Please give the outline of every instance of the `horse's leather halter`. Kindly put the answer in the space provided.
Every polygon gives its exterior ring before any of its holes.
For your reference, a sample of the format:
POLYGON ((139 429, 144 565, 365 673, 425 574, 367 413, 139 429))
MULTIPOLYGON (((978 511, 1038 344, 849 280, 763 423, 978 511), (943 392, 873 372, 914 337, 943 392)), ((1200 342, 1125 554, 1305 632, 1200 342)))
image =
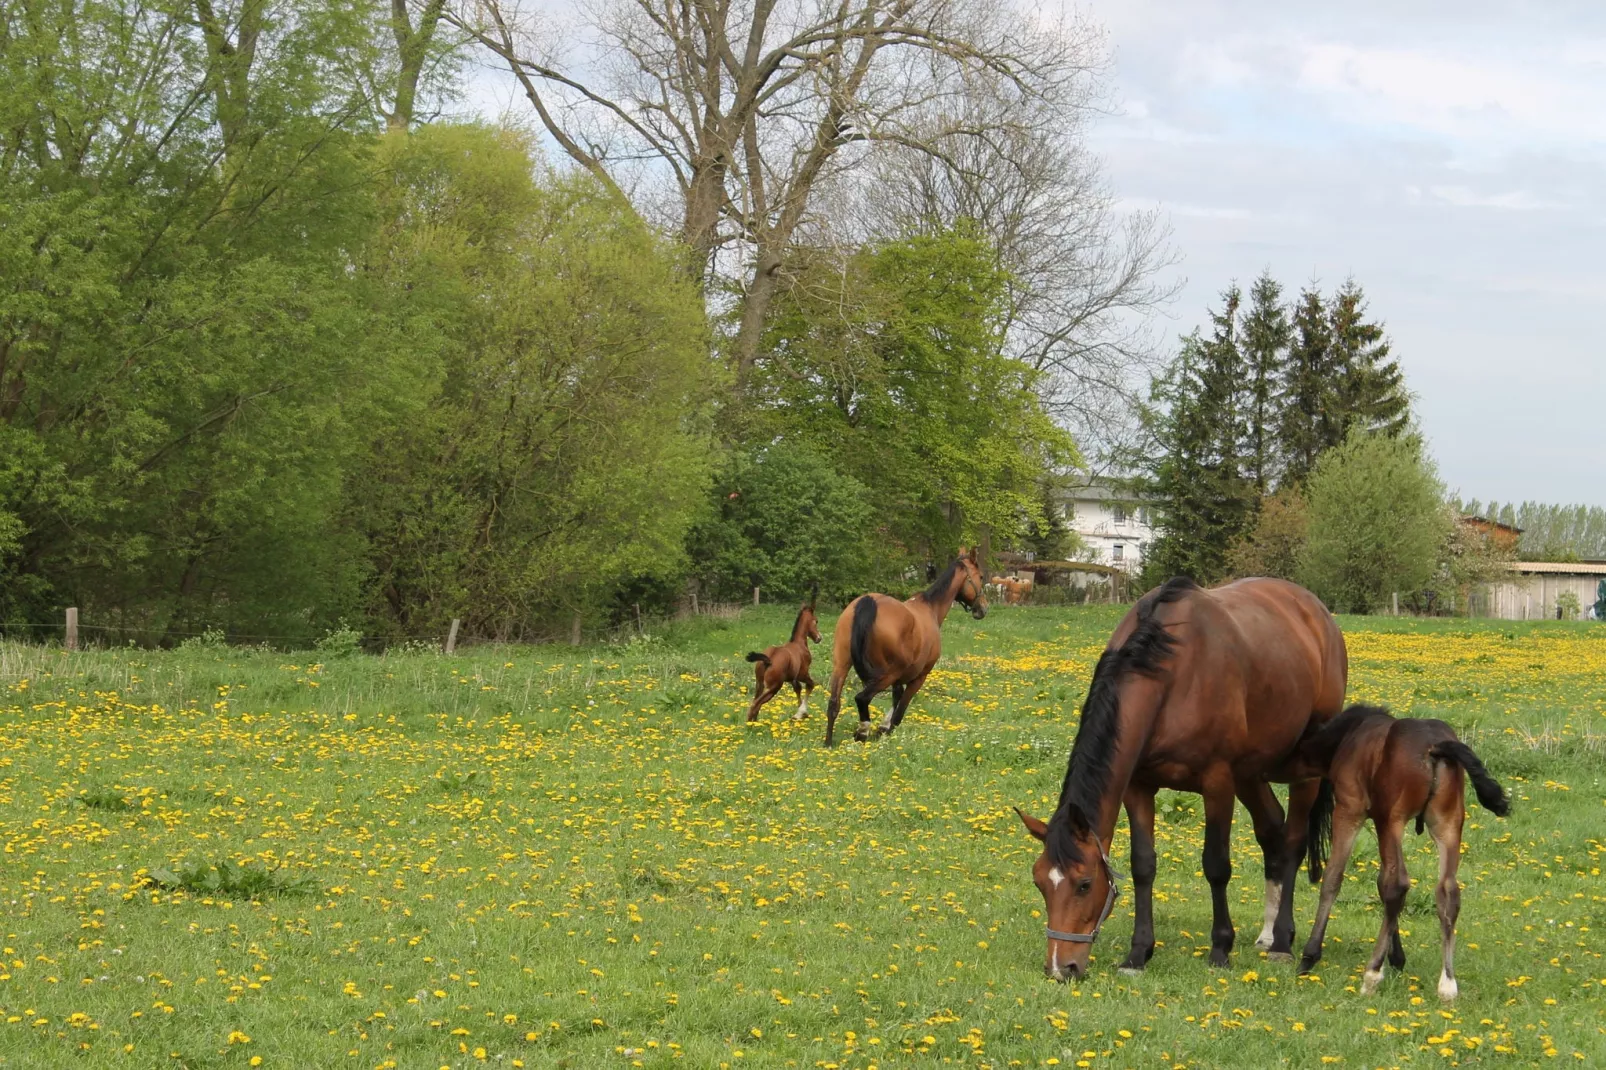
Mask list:
POLYGON ((1119 894, 1118 881, 1123 876, 1115 870, 1107 853, 1101 847, 1101 858, 1108 880, 1108 888, 1106 900, 1101 913, 1091 932, 1083 934, 1065 932, 1053 929, 1050 925, 1046 929, 1046 935, 1050 939, 1078 943, 1094 943, 1100 930, 1112 912, 1119 894))

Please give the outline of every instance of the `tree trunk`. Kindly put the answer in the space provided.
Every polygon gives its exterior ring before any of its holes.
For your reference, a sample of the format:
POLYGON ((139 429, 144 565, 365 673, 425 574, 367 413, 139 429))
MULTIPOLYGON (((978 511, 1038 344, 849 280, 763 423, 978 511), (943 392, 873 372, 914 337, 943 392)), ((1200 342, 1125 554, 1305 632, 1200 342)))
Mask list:
POLYGON ((739 395, 745 392, 752 368, 757 361, 769 310, 779 283, 780 255, 772 250, 760 251, 751 279, 742 298, 741 319, 736 341, 736 389, 739 395))

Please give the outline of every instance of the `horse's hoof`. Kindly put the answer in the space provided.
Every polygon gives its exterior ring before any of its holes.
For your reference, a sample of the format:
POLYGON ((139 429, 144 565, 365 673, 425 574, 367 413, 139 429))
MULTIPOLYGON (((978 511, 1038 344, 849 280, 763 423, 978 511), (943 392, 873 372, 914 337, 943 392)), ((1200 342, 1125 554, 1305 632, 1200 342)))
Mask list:
POLYGON ((1267 962, 1284 963, 1288 963, 1293 961, 1293 956, 1291 952, 1281 951, 1267 951, 1267 962))
POLYGON ((1229 956, 1227 952, 1223 951, 1213 950, 1210 956, 1209 961, 1210 966, 1214 968, 1227 968, 1230 964, 1229 956))
POLYGON ((1363 982, 1360 995, 1369 996, 1375 993, 1383 978, 1383 970, 1366 970, 1363 976, 1363 982))
POLYGON ((1317 960, 1308 956, 1301 959, 1296 972, 1301 976, 1309 974, 1316 964, 1317 960))

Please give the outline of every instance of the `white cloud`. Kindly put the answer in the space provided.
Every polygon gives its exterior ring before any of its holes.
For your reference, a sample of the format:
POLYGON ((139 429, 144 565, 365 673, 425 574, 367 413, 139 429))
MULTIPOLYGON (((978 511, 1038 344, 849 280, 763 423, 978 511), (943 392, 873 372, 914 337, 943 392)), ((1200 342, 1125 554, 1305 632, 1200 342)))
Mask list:
POLYGON ((1511 211, 1532 211, 1563 209, 1569 207, 1563 203, 1538 197, 1530 192, 1519 190, 1495 194, 1480 193, 1463 186, 1437 185, 1429 188, 1427 192, 1433 198, 1455 207, 1468 208, 1487 208, 1511 211))

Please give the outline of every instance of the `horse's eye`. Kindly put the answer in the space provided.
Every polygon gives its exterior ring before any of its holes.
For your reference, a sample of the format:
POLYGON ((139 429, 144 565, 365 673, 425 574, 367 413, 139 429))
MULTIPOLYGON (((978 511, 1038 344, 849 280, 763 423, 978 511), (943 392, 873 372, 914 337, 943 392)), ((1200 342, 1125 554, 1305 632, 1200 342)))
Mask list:
POLYGON ((1091 889, 1091 879, 1083 879, 1078 886, 1078 895, 1086 895, 1091 889))

